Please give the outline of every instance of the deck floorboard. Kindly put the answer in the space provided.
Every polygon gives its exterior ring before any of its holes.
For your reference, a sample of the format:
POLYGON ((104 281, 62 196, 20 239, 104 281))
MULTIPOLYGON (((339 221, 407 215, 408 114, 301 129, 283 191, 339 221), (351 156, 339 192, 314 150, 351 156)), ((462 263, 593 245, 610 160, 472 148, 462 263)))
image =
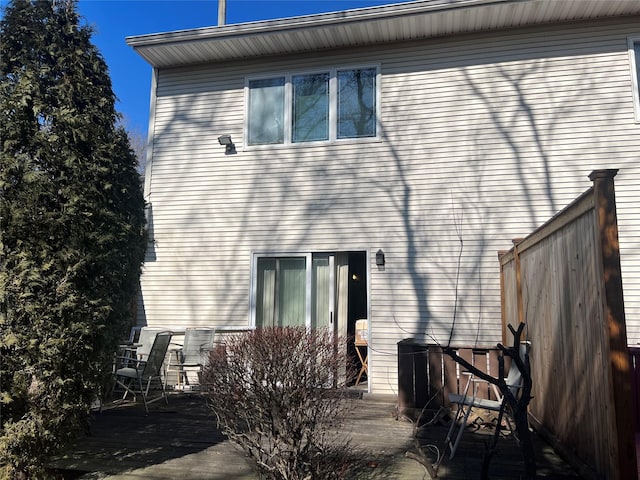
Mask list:
MULTIPOLYGON (((215 428, 215 421, 202 396, 195 394, 175 394, 170 395, 169 406, 161 402, 151 405, 149 415, 144 415, 142 404, 126 404, 93 415, 90 432, 54 461, 52 466, 64 472, 67 478, 123 480, 147 479, 154 480, 174 479, 189 480, 255 480, 257 476, 249 460, 215 428)), ((357 405, 345 426, 345 434, 350 436, 360 458, 366 457, 367 470, 362 478, 375 479, 431 479, 426 469, 417 461, 407 456, 407 452, 420 453, 414 438, 413 424, 406 419, 395 419, 395 397, 365 396, 357 405)), ((488 435, 470 431, 464 433, 458 453, 453 461, 443 461, 438 478, 451 480, 479 478, 484 442, 488 435)), ((515 441, 501 438, 498 454, 492 464, 492 479, 513 479, 520 477, 522 464, 515 441)), ((535 437, 540 478, 557 479, 578 478, 554 452, 539 439, 535 437)), ((439 444, 442 449, 446 432, 445 426, 434 426, 421 430, 420 441, 424 451, 430 451, 423 446, 439 444)))

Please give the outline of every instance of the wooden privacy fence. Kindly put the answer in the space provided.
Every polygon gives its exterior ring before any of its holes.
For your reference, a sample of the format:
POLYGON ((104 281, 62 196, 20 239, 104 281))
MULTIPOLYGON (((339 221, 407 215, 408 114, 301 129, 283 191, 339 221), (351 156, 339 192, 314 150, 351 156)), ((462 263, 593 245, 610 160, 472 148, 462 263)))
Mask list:
MULTIPOLYGON (((465 370, 444 353, 440 346, 421 343, 413 339, 406 339, 398 343, 399 410, 407 413, 415 409, 421 409, 425 407, 436 409, 442 406, 449 407, 448 393, 462 394, 467 380, 460 372, 465 370)), ((499 350, 495 348, 456 347, 457 354, 484 372, 497 378, 498 372, 498 360, 499 350)), ((493 390, 487 383, 483 388, 478 390, 477 398, 496 400, 493 390)), ((505 357, 505 372, 510 368, 510 357, 505 357)))
POLYGON ((589 175, 594 185, 563 210, 508 251, 500 254, 503 324, 526 322, 528 339, 533 343, 530 356, 533 384, 533 398, 530 404, 530 419, 535 428, 581 463, 585 477, 616 479, 637 478, 631 390, 631 377, 624 312, 613 179, 618 170, 598 170, 589 175))
POLYGON ((640 347, 629 347, 630 363, 630 367, 632 371, 632 395, 634 430, 636 434, 640 433, 640 347))

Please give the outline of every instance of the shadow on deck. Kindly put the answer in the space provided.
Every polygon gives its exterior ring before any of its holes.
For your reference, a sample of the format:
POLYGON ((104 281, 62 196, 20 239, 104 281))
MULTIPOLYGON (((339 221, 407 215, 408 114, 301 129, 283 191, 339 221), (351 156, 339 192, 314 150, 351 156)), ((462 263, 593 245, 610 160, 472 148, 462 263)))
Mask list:
MULTIPOLYGON (((51 466, 62 472, 66 478, 129 480, 137 479, 232 480, 255 480, 257 476, 249 460, 217 431, 214 418, 201 395, 192 393, 184 394, 174 393, 169 396, 169 405, 159 402, 151 405, 149 415, 145 416, 142 404, 125 404, 93 414, 90 433, 82 438, 65 454, 55 460, 51 466)), ((409 422, 394 420, 395 396, 378 399, 357 400, 358 404, 346 427, 346 433, 351 435, 357 460, 364 465, 362 479, 428 479, 426 472, 420 464, 406 457, 405 453, 412 446, 412 426, 409 422)))
MULTIPOLYGON (((445 441, 450 425, 443 422, 422 427, 417 435, 420 446, 421 459, 434 466, 441 457, 440 464, 437 470, 437 478, 449 480, 465 480, 481 478, 481 474, 485 452, 495 433, 494 424, 471 423, 462 435, 454 457, 450 459, 450 449, 445 449, 445 441)), ((507 431, 498 440, 495 453, 490 463, 488 477, 492 480, 511 480, 524 477, 524 464, 519 446, 514 435, 507 431)), ((535 450, 537 471, 537 478, 549 480, 565 480, 581 478, 544 440, 532 432, 532 438, 535 450)))
MULTIPOLYGON (((200 395, 175 393, 170 395, 169 406, 161 402, 153 404, 147 417, 141 404, 125 404, 93 415, 90 433, 82 438, 64 455, 59 457, 52 465, 64 473, 66 478, 128 480, 139 479, 228 480, 255 480, 257 476, 249 460, 217 431, 214 418, 200 395)), ((346 426, 346 433, 352 437, 354 453, 364 465, 361 479, 430 479, 426 469, 418 462, 406 456, 407 452, 418 452, 413 436, 413 424, 405 419, 395 420, 395 396, 365 396, 357 405, 346 426)), ((438 478, 455 480, 479 478, 486 433, 469 431, 464 434, 458 453, 453 461, 445 460, 440 468, 438 478)), ((512 479, 520 477, 522 463, 514 440, 500 439, 498 454, 492 463, 491 479, 512 479)), ((540 478, 557 479, 578 478, 540 439, 535 438, 539 456, 538 461, 540 478)), ((446 434, 446 426, 432 426, 422 430, 420 442, 431 455, 434 450, 424 446, 437 445, 441 450, 446 434)))

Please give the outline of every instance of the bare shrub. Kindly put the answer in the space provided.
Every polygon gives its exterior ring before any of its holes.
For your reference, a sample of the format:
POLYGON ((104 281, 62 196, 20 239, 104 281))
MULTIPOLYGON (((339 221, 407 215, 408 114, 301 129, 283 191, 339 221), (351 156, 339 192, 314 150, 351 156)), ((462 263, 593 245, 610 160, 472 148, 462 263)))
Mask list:
POLYGON ((213 351, 203 373, 203 380, 210 390, 209 402, 217 418, 218 426, 226 436, 256 462, 260 478, 287 480, 356 478, 359 466, 352 456, 354 451, 347 436, 341 429, 353 403, 344 385, 353 378, 354 370, 348 361, 343 343, 334 339, 329 331, 309 331, 304 328, 286 327, 259 329, 230 337, 223 346, 213 351))

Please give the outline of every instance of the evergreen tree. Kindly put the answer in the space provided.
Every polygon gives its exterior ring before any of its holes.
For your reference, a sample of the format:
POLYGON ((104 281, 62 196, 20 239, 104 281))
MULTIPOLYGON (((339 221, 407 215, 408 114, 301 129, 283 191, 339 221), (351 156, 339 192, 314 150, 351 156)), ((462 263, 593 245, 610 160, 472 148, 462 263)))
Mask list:
POLYGON ((103 382, 103 373, 120 337, 130 324, 144 252, 144 203, 135 158, 126 133, 118 124, 115 101, 106 64, 91 41, 91 29, 80 23, 75 0, 10 0, 0 23, 0 240, 0 478, 49 478, 44 468, 48 457, 74 437, 86 425, 88 411, 103 382))

